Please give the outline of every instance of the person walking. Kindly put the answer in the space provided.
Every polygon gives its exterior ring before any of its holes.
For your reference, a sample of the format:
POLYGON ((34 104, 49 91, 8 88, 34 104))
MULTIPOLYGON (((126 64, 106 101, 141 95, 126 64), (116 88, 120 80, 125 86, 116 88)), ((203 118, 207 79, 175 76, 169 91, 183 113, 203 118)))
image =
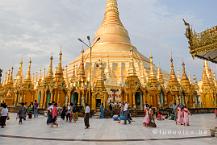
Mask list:
POLYGON ((100 106, 100 119, 104 118, 104 109, 103 102, 100 106))
POLYGON ((72 114, 74 123, 76 123, 76 122, 78 119, 78 109, 77 104, 74 104, 72 110, 72 114))
POLYGON ((54 125, 58 126, 58 123, 55 121, 57 121, 58 113, 57 107, 57 103, 55 103, 52 110, 52 125, 54 125))
POLYGON ((85 111, 84 121, 85 125, 85 129, 88 129, 90 126, 89 122, 90 112, 90 108, 88 104, 86 104, 85 111))
POLYGON ((190 112, 186 106, 184 106, 183 111, 184 115, 183 113, 183 122, 184 126, 189 126, 190 125, 189 122, 189 118, 190 112))
POLYGON ((38 116, 38 104, 36 99, 34 102, 33 108, 34 118, 37 118, 38 116))
POLYGON ((0 123, 2 129, 3 128, 6 126, 6 122, 8 115, 8 109, 6 104, 3 104, 2 107, 0 114, 1 112, 0 117, 1 115, 0 119, 0 123))
POLYGON ((25 105, 24 107, 24 103, 21 103, 21 107, 20 107, 17 115, 18 115, 19 120, 19 124, 23 124, 22 123, 23 118, 25 120, 26 115, 27 111, 25 105))
POLYGON ((129 113, 128 104, 126 101, 124 105, 124 109, 123 112, 124 110, 125 121, 124 119, 124 124, 127 124, 127 119, 130 125, 131 121, 129 117, 129 113))
POLYGON ((61 113, 61 119, 64 120, 65 120, 65 118, 67 110, 65 105, 64 105, 62 110, 61 113))

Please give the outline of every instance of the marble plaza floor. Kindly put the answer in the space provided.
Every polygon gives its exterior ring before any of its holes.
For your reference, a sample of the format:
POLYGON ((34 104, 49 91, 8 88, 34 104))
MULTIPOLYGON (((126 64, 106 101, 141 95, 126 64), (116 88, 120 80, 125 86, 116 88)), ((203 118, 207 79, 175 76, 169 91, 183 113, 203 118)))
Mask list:
POLYGON ((145 128, 142 124, 143 118, 133 118, 134 122, 129 125, 124 125, 120 123, 115 122, 111 119, 90 119, 90 129, 84 129, 83 117, 78 119, 80 120, 76 123, 69 123, 65 122, 58 118, 59 127, 57 129, 56 127, 52 128, 46 125, 46 119, 43 115, 35 119, 24 121, 23 125, 18 125, 18 120, 15 119, 15 114, 10 114, 10 119, 7 123, 7 126, 4 128, 0 128, 0 145, 74 145, 81 145, 85 144, 92 145, 105 145, 109 144, 116 145, 136 145, 140 144, 153 145, 164 145, 168 144, 179 145, 187 144, 198 145, 217 145, 217 137, 209 137, 210 135, 209 129, 217 125, 217 119, 214 118, 214 114, 208 114, 192 115, 190 119, 192 125, 187 127, 181 126, 176 126, 174 121, 168 120, 161 121, 157 121, 158 127, 154 129, 152 128, 145 128), (5 135, 10 137, 1 137, 5 135), (31 138, 24 138, 29 137, 31 138))

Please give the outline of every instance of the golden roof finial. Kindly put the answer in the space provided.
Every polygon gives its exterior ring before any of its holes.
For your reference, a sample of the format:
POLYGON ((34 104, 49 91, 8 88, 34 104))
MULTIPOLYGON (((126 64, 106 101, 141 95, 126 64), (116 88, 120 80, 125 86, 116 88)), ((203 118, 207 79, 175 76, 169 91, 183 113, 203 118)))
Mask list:
POLYGON ((48 70, 48 77, 51 78, 53 77, 53 56, 51 56, 50 59, 50 64, 48 70))
POLYGON ((9 79, 10 83, 13 83, 13 70, 14 68, 12 66, 10 73, 10 81, 9 79))
POLYGON ((63 75, 62 62, 62 50, 60 50, 59 57, 59 61, 58 66, 56 72, 56 76, 58 74, 59 75, 63 75))
POLYGON ((107 0, 106 4, 106 8, 104 16, 103 24, 114 23, 115 23, 122 26, 122 24, 119 17, 118 5, 116 0, 107 0))
POLYGON ((170 78, 168 83, 168 87, 179 87, 179 83, 175 74, 173 60, 172 53, 171 55, 171 59, 170 60, 171 64, 170 73, 170 78))
POLYGON ((181 83, 182 87, 187 88, 187 87, 190 88, 190 82, 188 77, 187 76, 185 67, 185 63, 183 61, 182 66, 183 71, 182 74, 181 83))
POLYGON ((31 82, 31 65, 32 61, 31 58, 30 58, 28 67, 26 76, 26 80, 30 80, 31 82))
POLYGON ((46 75, 46 68, 44 67, 43 79, 45 79, 46 75))
POLYGON ((207 75, 206 68, 207 66, 205 61, 203 68, 202 79, 202 87, 209 87, 210 85, 209 80, 207 75))
POLYGON ((151 53, 150 60, 150 68, 148 81, 151 85, 152 86, 156 86, 157 84, 157 79, 154 71, 153 58, 151 53))
POLYGON ((161 73, 160 64, 157 71, 157 76, 158 82, 162 85, 164 85, 164 79, 162 71, 161 73))
POLYGON ((124 27, 121 21, 119 16, 118 5, 116 0, 107 0, 106 5, 105 13, 104 14, 104 18, 102 23, 98 30, 97 29, 96 35, 94 40, 97 41, 100 37, 100 44, 107 43, 113 43, 113 42, 126 44, 131 45, 130 39, 127 31, 124 27))
POLYGON ((78 76, 80 81, 84 81, 85 80, 85 76, 84 63, 84 57, 83 59, 84 55, 83 57, 84 53, 84 50, 81 51, 82 55, 81 62, 79 67, 78 76))
POLYGON ((131 62, 129 62, 128 76, 136 76, 136 72, 134 64, 133 55, 133 49, 131 49, 130 52, 131 62))

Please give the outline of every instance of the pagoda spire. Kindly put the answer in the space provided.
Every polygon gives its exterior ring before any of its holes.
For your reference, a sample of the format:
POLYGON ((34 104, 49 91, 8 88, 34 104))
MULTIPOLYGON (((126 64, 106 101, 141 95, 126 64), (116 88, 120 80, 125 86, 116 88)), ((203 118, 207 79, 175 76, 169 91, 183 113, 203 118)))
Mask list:
POLYGON ((21 59, 20 64, 18 71, 16 75, 16 82, 22 82, 23 80, 23 59, 21 59))
POLYGON ((130 60, 128 72, 128 76, 136 76, 136 72, 134 64, 133 55, 133 51, 131 48, 130 52, 131 62, 130 60))
POLYGON ((207 70, 207 65, 206 60, 203 67, 202 80, 202 87, 209 87, 210 86, 209 79, 208 78, 206 68, 207 70))
POLYGON ((85 76, 84 63, 84 55, 83 57, 84 53, 84 50, 82 50, 81 54, 82 52, 82 55, 81 62, 79 67, 78 74, 79 81, 84 81, 85 80, 85 76))
POLYGON ((68 66, 66 64, 65 69, 65 77, 67 86, 69 86, 69 82, 68 71, 68 66))
POLYGON ((51 78, 53 77, 53 56, 51 56, 50 59, 50 64, 48 70, 48 77, 51 78))
POLYGON ((59 57, 59 61, 56 72, 56 76, 58 74, 59 75, 63 75, 62 62, 62 50, 60 50, 59 57))
POLYGON ((168 85, 172 87, 179 86, 179 83, 176 76, 174 69, 173 59, 171 55, 170 63, 171 61, 170 72, 170 78, 168 84, 168 85))
POLYGON ((15 68, 12 67, 10 72, 10 76, 9 81, 11 83, 13 83, 13 69, 15 68))
POLYGON ((106 4, 106 8, 104 16, 103 25, 105 25, 111 23, 115 23, 119 25, 123 26, 119 17, 119 13, 118 8, 117 0, 107 0, 106 4))
MULTIPOLYGON (((106 5, 105 13, 104 14, 104 18, 101 25, 97 31, 96 34, 95 39, 95 43, 99 37, 100 39, 100 44, 105 43, 114 43, 114 42, 118 43, 122 43, 126 44, 131 45, 130 39, 128 33, 128 32, 124 27, 121 21, 119 16, 119 12, 118 7, 117 0, 107 0, 106 5)), ((97 46, 100 47, 102 46, 97 46)))
POLYGON ((153 58, 151 54, 150 59, 150 68, 148 82, 152 84, 152 85, 156 85, 157 81, 157 79, 154 71, 153 58))
POLYGON ((164 79, 162 71, 161 73, 160 65, 157 70, 157 76, 158 82, 162 85, 164 85, 164 79))
POLYGON ((190 82, 188 77, 187 76, 186 71, 185 64, 183 61, 182 65, 183 73, 182 71, 181 85, 184 87, 190 87, 190 82))
POLYGON ((31 58, 30 58, 28 67, 26 76, 26 80, 31 81, 31 65, 32 61, 31 58))
POLYGON ((74 63, 73 67, 72 76, 70 81, 71 83, 75 83, 76 79, 76 75, 75 70, 76 68, 74 67, 76 67, 74 63))

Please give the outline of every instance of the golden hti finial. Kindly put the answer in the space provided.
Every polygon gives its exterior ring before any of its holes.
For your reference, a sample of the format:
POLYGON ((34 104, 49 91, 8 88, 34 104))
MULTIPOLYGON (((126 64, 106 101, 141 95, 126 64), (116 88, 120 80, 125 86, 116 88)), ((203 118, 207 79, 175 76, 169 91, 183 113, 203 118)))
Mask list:
POLYGON ((43 79, 44 81, 46 77, 46 68, 44 68, 43 79))
POLYGON ((134 64, 133 53, 133 49, 130 50, 130 55, 131 61, 129 62, 128 75, 129 76, 136 76, 136 72, 134 64))
POLYGON ((82 55, 81 54, 82 58, 81 56, 81 62, 78 69, 78 74, 77 74, 80 81, 84 81, 85 80, 85 76, 84 63, 84 50, 81 51, 82 55))
POLYGON ((157 79, 154 71, 153 58, 152 53, 149 60, 150 62, 150 67, 148 81, 151 85, 152 86, 156 86, 157 82, 157 79))
POLYGON ((51 78, 53 77, 53 56, 50 57, 50 62, 48 70, 48 77, 51 78))
POLYGON ((164 80, 163 73, 161 71, 160 66, 159 64, 157 71, 157 76, 158 82, 162 85, 164 85, 164 80))
POLYGON ((187 76, 186 71, 185 64, 183 61, 182 66, 182 72, 181 85, 183 88, 190 88, 190 82, 188 77, 187 76))
POLYGON ((13 68, 14 70, 13 66, 9 72, 9 83, 13 83, 13 68))
POLYGON ((55 75, 59 75, 63 76, 62 62, 62 50, 60 50, 59 55, 59 61, 56 71, 55 75))
POLYGON ((28 67, 26 76, 26 80, 31 81, 31 66, 32 62, 31 58, 30 58, 28 67))
POLYGON ((106 8, 104 16, 103 24, 107 24, 111 23, 109 24, 115 23, 119 25, 123 26, 119 17, 118 5, 116 0, 107 0, 106 4, 106 8))
POLYGON ((202 79, 202 87, 209 87, 210 85, 209 80, 207 74, 207 70, 206 72, 207 66, 205 61, 203 68, 202 79))

